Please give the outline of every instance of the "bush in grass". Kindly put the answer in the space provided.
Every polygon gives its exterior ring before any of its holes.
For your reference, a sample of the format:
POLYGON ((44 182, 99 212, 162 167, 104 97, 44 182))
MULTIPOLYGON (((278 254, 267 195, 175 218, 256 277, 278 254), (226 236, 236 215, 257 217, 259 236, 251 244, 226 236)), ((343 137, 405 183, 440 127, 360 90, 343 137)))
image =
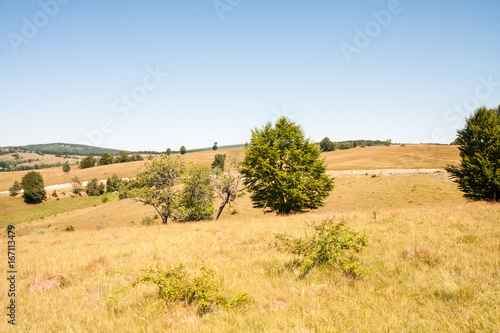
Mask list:
POLYGON ((298 255, 302 258, 301 263, 302 276, 307 275, 311 268, 318 265, 329 264, 339 268, 344 272, 354 277, 359 276, 365 270, 361 267, 355 254, 360 252, 363 248, 367 246, 367 240, 366 236, 356 233, 342 222, 336 223, 332 220, 326 220, 318 224, 313 226, 313 233, 302 238, 294 238, 290 236, 282 234, 276 235, 275 247, 282 252, 287 252, 298 255))
POLYGON ((86 192, 88 196, 97 196, 101 195, 105 193, 105 185, 102 183, 96 178, 95 178, 90 181, 87 184, 86 188, 86 192))
POLYGON ((66 226, 63 230, 64 231, 70 232, 75 231, 75 228, 71 225, 66 226))
POLYGON ((115 174, 113 174, 112 177, 108 178, 106 182, 106 191, 109 193, 114 192, 119 190, 121 185, 122 185, 122 180, 115 174))
POLYGON ((24 190, 23 197, 26 203, 35 204, 40 203, 46 199, 46 192, 44 188, 44 183, 42 175, 38 172, 32 171, 22 177, 21 185, 24 190))
POLYGON ((147 216, 148 217, 144 217, 141 221, 141 225, 145 225, 148 226, 153 225, 157 225, 158 223, 154 218, 147 216))
POLYGON ((18 181, 15 181, 13 184, 13 186, 9 188, 10 197, 11 196, 17 196, 21 190, 21 186, 18 181))
POLYGON ((145 270, 143 274, 139 276, 133 284, 135 286, 140 283, 152 282, 158 286, 158 297, 169 302, 180 302, 197 306, 199 314, 203 314, 212 310, 217 306, 221 306, 225 308, 232 308, 244 303, 248 300, 248 294, 243 292, 235 294, 231 293, 225 287, 222 279, 217 277, 214 271, 203 266, 197 275, 188 271, 183 263, 180 264, 168 270, 164 271, 158 266, 154 268, 145 270))

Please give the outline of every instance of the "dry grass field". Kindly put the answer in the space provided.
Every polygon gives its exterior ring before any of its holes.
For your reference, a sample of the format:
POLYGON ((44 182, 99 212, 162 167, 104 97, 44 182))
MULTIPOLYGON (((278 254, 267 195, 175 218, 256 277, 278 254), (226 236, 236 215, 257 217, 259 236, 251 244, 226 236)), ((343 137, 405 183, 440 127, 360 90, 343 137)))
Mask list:
MULTIPOLYGON (((18 279, 17 328, 8 327, 4 318, 0 325, 1 332, 343 332, 499 332, 500 325, 500 205, 467 201, 443 172, 425 175, 402 175, 342 177, 335 178, 335 187, 325 206, 310 213, 280 217, 253 209, 248 194, 243 197, 233 211, 225 211, 219 221, 142 226, 141 219, 155 213, 151 207, 110 196, 107 203, 100 198, 76 197, 49 201, 37 206, 26 206, 20 198, 0 197, 0 224, 4 230, 7 224, 16 222, 18 279), (278 252, 274 247, 275 233, 286 233, 296 236, 304 235, 310 224, 333 218, 368 236, 369 245, 359 256, 367 272, 359 278, 353 278, 327 266, 313 269, 305 278, 300 278, 293 255, 278 252), (231 290, 248 292, 250 301, 239 308, 225 309, 220 308, 201 316, 192 305, 167 303, 160 299, 154 284, 142 284, 134 288, 131 283, 144 269, 158 264, 167 268, 184 262, 189 270, 197 271, 204 266, 215 270, 231 290), (43 284, 57 286, 46 290, 36 290, 43 284), (76 231, 62 231, 72 225, 76 231)), ((381 168, 377 156, 393 157, 387 168, 421 167, 438 168, 438 155, 443 160, 452 160, 456 153, 449 147, 438 154, 415 146, 366 148, 325 154, 330 168, 340 167, 332 156, 346 154, 338 158, 350 169, 356 165, 362 169, 381 168), (420 162, 395 155, 398 148, 419 156, 420 162), (365 160, 365 167, 355 159, 365 160), (372 156, 363 155, 372 149, 372 156)), ((215 152, 202 152, 197 155, 203 163, 211 163, 215 152)), ((7 304, 7 292, 0 292, 0 303, 7 304)), ((2 279, 0 290, 7 290, 7 281, 2 279)), ((194 160, 194 153, 185 155, 186 160, 194 160)))
MULTIPOLYGON (((322 153, 322 157, 325 158, 329 170, 357 170, 395 168, 443 168, 448 164, 458 163, 459 159, 458 150, 455 146, 426 145, 422 146, 410 145, 402 147, 398 146, 382 147, 369 147, 322 153)), ((72 178, 76 175, 83 181, 87 181, 93 178, 106 179, 115 173, 120 177, 133 177, 144 165, 145 161, 136 161, 138 162, 121 163, 84 169, 79 169, 72 164, 71 171, 67 174, 63 173, 61 167, 37 170, 42 174, 46 186, 59 184, 70 183, 72 178)), ((244 158, 244 148, 234 148, 215 151, 211 150, 185 154, 183 158, 187 163, 194 162, 210 166, 216 154, 227 154, 227 162, 232 158, 244 158)), ((15 180, 19 180, 29 171, 17 171, 15 172, 0 172, 0 191, 7 191, 15 180)))

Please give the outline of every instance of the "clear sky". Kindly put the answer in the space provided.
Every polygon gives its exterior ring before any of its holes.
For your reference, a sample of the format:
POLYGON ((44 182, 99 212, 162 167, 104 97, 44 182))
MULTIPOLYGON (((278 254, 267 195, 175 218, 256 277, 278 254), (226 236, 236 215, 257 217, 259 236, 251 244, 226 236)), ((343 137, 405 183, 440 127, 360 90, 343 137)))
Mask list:
POLYGON ((316 142, 327 136, 333 141, 356 139, 376 139, 410 143, 431 142, 450 143, 468 115, 479 105, 494 107, 500 105, 500 0, 411 1, 297 0, 85 0, 0 0, 0 146, 58 142, 91 144, 103 147, 133 150, 164 150, 169 147, 175 150, 184 144, 188 149, 211 146, 215 140, 221 145, 249 142, 250 129, 285 115, 302 125, 307 136, 316 142))

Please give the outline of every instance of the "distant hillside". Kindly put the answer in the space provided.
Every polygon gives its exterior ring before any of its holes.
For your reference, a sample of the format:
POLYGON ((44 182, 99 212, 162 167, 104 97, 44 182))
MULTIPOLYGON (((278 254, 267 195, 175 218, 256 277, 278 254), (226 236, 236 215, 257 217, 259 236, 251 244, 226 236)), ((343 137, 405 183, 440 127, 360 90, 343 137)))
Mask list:
MULTIPOLYGON (((120 150, 108 148, 104 148, 84 145, 77 144, 57 143, 51 143, 49 144, 36 144, 21 146, 17 146, 1 147, 0 149, 4 151, 36 152, 36 153, 49 154, 74 155, 101 155, 106 152, 114 155, 118 153, 120 150)), ((130 151, 126 151, 127 153, 131 153, 130 151)))
MULTIPOLYGON (((19 152, 33 152, 41 154, 68 155, 90 155, 99 156, 106 152, 115 155, 122 151, 118 149, 104 148, 78 144, 56 143, 52 143, 48 144, 36 144, 21 146, 12 146, 0 147, 0 155, 5 154, 19 152)), ((236 144, 232 145, 219 146, 218 149, 225 149, 243 147, 245 144, 236 144)), ((212 147, 208 147, 204 148, 196 148, 186 150, 189 152, 212 150, 212 147)), ((141 154, 150 154, 155 155, 160 154, 163 152, 151 151, 136 151, 141 154)), ((122 150, 129 154, 136 152, 134 151, 122 150)), ((173 153, 180 153, 177 151, 173 151, 173 153)))

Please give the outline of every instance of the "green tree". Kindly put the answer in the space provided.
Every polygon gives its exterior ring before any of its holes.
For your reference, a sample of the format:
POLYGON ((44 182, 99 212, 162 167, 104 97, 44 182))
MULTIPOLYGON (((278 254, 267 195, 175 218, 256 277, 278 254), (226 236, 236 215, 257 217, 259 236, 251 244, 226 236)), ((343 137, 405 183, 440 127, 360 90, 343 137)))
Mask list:
POLYGON ((217 168, 222 171, 224 170, 225 164, 226 154, 216 154, 214 158, 214 160, 211 166, 213 170, 217 168))
POLYGON ((120 151, 116 157, 115 160, 116 163, 121 163, 128 162, 130 159, 127 153, 123 151, 120 151))
POLYGON ((245 176, 244 183, 251 194, 254 208, 263 208, 265 212, 275 212, 279 215, 304 212, 324 205, 324 201, 329 194, 333 187, 333 180, 325 174, 326 168, 323 160, 319 159, 320 151, 318 146, 305 138, 302 128, 285 117, 280 117, 274 126, 268 122, 262 129, 253 128, 250 144, 246 150, 241 172, 245 176))
POLYGON ((183 180, 183 188, 179 196, 178 206, 175 211, 175 216, 176 220, 184 222, 187 221, 192 221, 207 220, 212 218, 214 210, 213 205, 213 193, 211 185, 211 170, 204 166, 196 165, 192 165, 189 169, 186 176, 183 180))
POLYGON ((104 183, 102 183, 96 178, 93 179, 87 183, 86 188, 85 190, 88 196, 97 196, 101 195, 105 193, 105 187, 104 183))
POLYGON ((99 165, 108 165, 113 163, 114 161, 113 157, 109 152, 105 152, 101 157, 98 162, 99 165))
POLYGON ((146 165, 145 170, 137 175, 136 179, 132 181, 120 191, 124 194, 122 196, 131 198, 146 205, 151 205, 157 212, 165 225, 168 221, 168 218, 173 217, 174 211, 178 207, 180 188, 177 186, 184 169, 184 165, 178 156, 172 156, 162 155, 161 158, 153 160, 146 165))
POLYGON ((141 161, 145 159, 140 154, 136 152, 137 153, 133 153, 130 157, 130 161, 141 161))
POLYGON ((167 148, 166 152, 164 153, 167 155, 171 155, 172 153, 172 152, 171 148, 167 148))
POLYGON ((70 165, 68 165, 70 164, 66 162, 62 167, 62 171, 66 173, 69 173, 71 169, 70 165))
POLYGON ((389 146, 392 145, 392 140, 391 139, 387 139, 384 143, 385 146, 389 146))
POLYGON ((46 192, 44 188, 44 183, 42 175, 38 172, 32 171, 22 177, 21 185, 24 190, 23 198, 26 203, 33 204, 41 203, 46 197, 46 192))
POLYGON ((10 196, 17 196, 21 190, 21 187, 18 181, 16 180, 13 184, 13 186, 9 188, 10 196))
POLYGON ((319 144, 322 151, 327 152, 336 150, 336 147, 334 143, 327 137, 326 137, 322 139, 319 144))
POLYGON ((217 141, 216 143, 215 141, 214 144, 212 147, 213 150, 217 150, 218 148, 217 144, 218 145, 217 141))
POLYGON ((119 190, 122 184, 122 180, 115 174, 113 174, 112 177, 108 178, 106 182, 106 191, 109 193, 119 190))
POLYGON ((87 168, 94 167, 96 163, 95 158, 91 155, 88 156, 84 158, 80 161, 80 168, 83 169, 87 168))
POLYGON ((500 105, 495 109, 488 109, 484 106, 479 108, 466 120, 466 124, 463 129, 458 131, 458 135, 456 141, 459 146, 461 161, 460 166, 447 166, 446 170, 451 173, 460 190, 464 192, 464 196, 476 200, 483 200, 500 201, 500 105))
POLYGON ((187 151, 185 146, 181 146, 179 150, 179 151, 183 156, 187 151))

